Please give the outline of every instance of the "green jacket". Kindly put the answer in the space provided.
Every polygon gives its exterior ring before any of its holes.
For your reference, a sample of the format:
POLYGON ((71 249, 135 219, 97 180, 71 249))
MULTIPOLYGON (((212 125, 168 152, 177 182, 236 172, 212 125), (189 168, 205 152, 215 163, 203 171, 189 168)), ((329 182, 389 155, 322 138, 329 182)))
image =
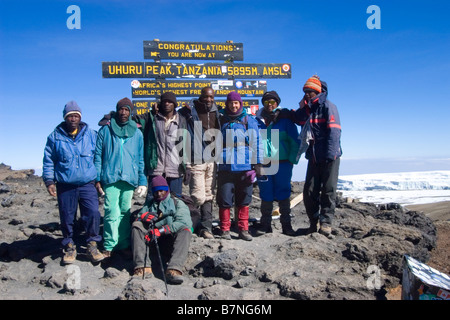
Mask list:
POLYGON ((298 163, 299 159, 297 155, 300 145, 299 135, 295 124, 289 118, 277 118, 281 108, 278 108, 273 111, 273 119, 267 127, 264 117, 263 109, 261 109, 257 112, 256 117, 258 121, 258 127, 261 129, 266 129, 267 135, 264 140, 264 156, 272 160, 285 161, 287 160, 294 165, 298 163), (278 130, 278 139, 277 143, 272 142, 272 130, 278 130))
POLYGON ((94 162, 97 172, 97 177, 96 181, 100 181, 104 185, 112 184, 118 181, 125 181, 135 187, 140 186, 147 186, 147 180, 144 171, 144 161, 142 153, 143 147, 143 142, 142 133, 137 129, 133 136, 125 139, 119 137, 115 135, 110 125, 106 125, 99 130, 97 138, 94 158, 94 162))
POLYGON ((155 227, 159 229, 164 226, 168 226, 172 234, 184 229, 192 230, 192 220, 189 209, 185 203, 181 200, 177 200, 175 205, 174 201, 169 193, 166 199, 158 203, 153 199, 150 201, 145 203, 143 207, 140 212, 140 214, 147 212, 155 212, 160 214, 160 219, 156 222, 155 227))
POLYGON ((150 112, 147 112, 141 115, 136 115, 131 118, 137 123, 143 135, 144 141, 144 154, 145 172, 155 169, 157 167, 158 159, 157 149, 156 130, 154 115, 150 112))

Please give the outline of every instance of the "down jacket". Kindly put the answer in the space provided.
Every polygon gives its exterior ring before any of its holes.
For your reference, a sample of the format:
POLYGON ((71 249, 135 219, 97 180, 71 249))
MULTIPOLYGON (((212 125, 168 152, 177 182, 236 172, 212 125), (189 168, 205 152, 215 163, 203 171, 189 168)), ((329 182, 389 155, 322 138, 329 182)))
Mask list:
POLYGON ((219 124, 222 136, 222 149, 220 161, 218 167, 218 171, 247 171, 252 170, 253 165, 257 164, 261 164, 264 154, 262 141, 260 134, 257 120, 252 116, 247 114, 244 108, 241 115, 235 119, 231 119, 226 113, 223 108, 220 112, 219 124))
MULTIPOLYGON (((261 109, 256 113, 256 117, 260 129, 267 129, 267 139, 264 139, 264 157, 268 157, 272 159, 272 161, 276 160, 281 161, 288 161, 293 164, 298 164, 297 154, 299 149, 300 143, 298 131, 296 126, 289 118, 279 118, 275 116, 275 119, 267 126, 262 116, 263 109, 261 109), (276 142, 272 141, 272 130, 278 130, 279 140, 276 142)), ((278 108, 273 111, 275 114, 279 113, 282 109, 278 108)))
POLYGON ((80 186, 95 180, 97 176, 96 169, 94 165, 94 154, 97 135, 96 131, 90 129, 86 123, 80 121, 80 131, 74 139, 69 136, 65 130, 65 123, 62 121, 48 137, 44 151, 43 166, 43 172, 42 177, 47 186, 56 182, 76 185, 80 186))

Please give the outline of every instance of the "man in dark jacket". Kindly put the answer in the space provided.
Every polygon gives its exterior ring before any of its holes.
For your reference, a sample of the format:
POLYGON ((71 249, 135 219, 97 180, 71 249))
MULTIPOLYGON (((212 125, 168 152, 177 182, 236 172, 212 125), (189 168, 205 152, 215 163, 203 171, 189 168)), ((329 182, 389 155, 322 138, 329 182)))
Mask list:
MULTIPOLYGON (((177 103, 176 95, 172 92, 168 91, 162 94, 160 98, 160 102, 155 106, 156 110, 152 110, 153 116, 151 112, 146 114, 148 118, 147 122, 143 126, 143 131, 148 131, 147 126, 151 126, 152 134, 155 138, 155 140, 147 139, 147 146, 144 140, 144 147, 148 148, 151 144, 157 155, 154 167, 148 167, 149 189, 151 188, 151 182, 154 176, 163 176, 167 181, 172 192, 178 194, 182 194, 182 184, 185 167, 182 156, 183 148, 183 137, 180 133, 179 129, 186 129, 186 120, 176 111, 177 103), (148 121, 150 116, 152 121, 148 121)), ((154 196, 150 193, 147 196, 147 201, 154 196)), ((135 117, 137 122, 142 124, 139 120, 140 116, 135 117)))
POLYGON ((100 219, 98 195, 94 184, 97 174, 94 164, 94 154, 97 136, 97 132, 89 128, 87 124, 81 121, 81 110, 75 101, 71 101, 66 104, 63 112, 64 122, 58 125, 48 137, 44 152, 43 165, 43 179, 50 195, 57 198, 63 236, 64 256, 62 260, 63 264, 69 264, 75 261, 77 253, 75 244, 73 240, 73 229, 78 207, 79 206, 87 237, 87 253, 92 262, 100 262, 104 257, 97 247, 97 242, 102 240, 99 230, 100 226, 100 219))
POLYGON ((327 91, 322 89, 323 84, 320 80, 318 76, 313 76, 307 80, 303 88, 305 94, 300 103, 300 107, 295 113, 296 123, 303 127, 308 121, 313 140, 309 142, 309 146, 306 152, 305 156, 308 162, 304 188, 304 202, 306 211, 310 221, 310 232, 316 232, 318 222, 320 226, 319 232, 327 236, 331 234, 331 227, 335 209, 337 183, 339 171, 340 159, 342 152, 340 141, 341 129, 339 114, 336 106, 327 99, 327 91))
POLYGON ((204 136, 205 132, 210 129, 219 129, 219 114, 218 109, 214 101, 214 90, 210 87, 204 87, 201 91, 199 99, 193 100, 193 105, 183 107, 179 112, 187 119, 187 127, 188 131, 191 136, 191 160, 186 169, 185 184, 189 184, 190 188, 190 195, 194 201, 196 206, 199 206, 201 214, 200 226, 198 231, 199 235, 207 239, 215 238, 212 234, 212 205, 215 182, 216 166, 214 160, 215 153, 207 159, 204 158, 204 151, 212 142, 209 138, 204 136))

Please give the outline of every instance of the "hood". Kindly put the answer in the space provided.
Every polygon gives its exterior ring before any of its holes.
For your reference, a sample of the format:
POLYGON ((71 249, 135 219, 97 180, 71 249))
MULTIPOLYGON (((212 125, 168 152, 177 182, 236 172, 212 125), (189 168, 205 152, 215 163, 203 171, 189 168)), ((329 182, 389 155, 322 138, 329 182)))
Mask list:
POLYGON ((197 113, 201 113, 214 112, 218 110, 217 106, 215 102, 213 102, 212 107, 208 109, 205 103, 201 102, 199 99, 195 99, 194 101, 193 99, 193 105, 194 105, 197 112, 197 113))

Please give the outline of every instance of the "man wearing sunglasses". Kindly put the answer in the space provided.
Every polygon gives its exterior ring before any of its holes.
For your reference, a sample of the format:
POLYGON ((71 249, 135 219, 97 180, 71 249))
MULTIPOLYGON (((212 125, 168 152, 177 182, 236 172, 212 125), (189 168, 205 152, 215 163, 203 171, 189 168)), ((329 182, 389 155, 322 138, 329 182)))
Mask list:
POLYGON ((276 91, 268 91, 263 95, 262 100, 263 108, 259 110, 256 116, 258 121, 259 129, 267 129, 267 139, 264 139, 264 158, 270 158, 270 162, 263 167, 273 166, 275 161, 278 166, 278 171, 273 174, 269 174, 261 176, 258 171, 258 184, 260 192, 261 204, 261 215, 260 224, 258 230, 258 235, 272 232, 271 224, 272 220, 273 202, 277 200, 280 208, 280 220, 282 227, 282 233, 293 237, 295 234, 291 224, 290 207, 291 181, 293 166, 298 163, 297 155, 300 144, 297 127, 290 119, 283 117, 279 117, 281 110, 279 106, 281 100, 276 91), (276 137, 273 130, 278 130, 278 141, 273 141, 276 137))

